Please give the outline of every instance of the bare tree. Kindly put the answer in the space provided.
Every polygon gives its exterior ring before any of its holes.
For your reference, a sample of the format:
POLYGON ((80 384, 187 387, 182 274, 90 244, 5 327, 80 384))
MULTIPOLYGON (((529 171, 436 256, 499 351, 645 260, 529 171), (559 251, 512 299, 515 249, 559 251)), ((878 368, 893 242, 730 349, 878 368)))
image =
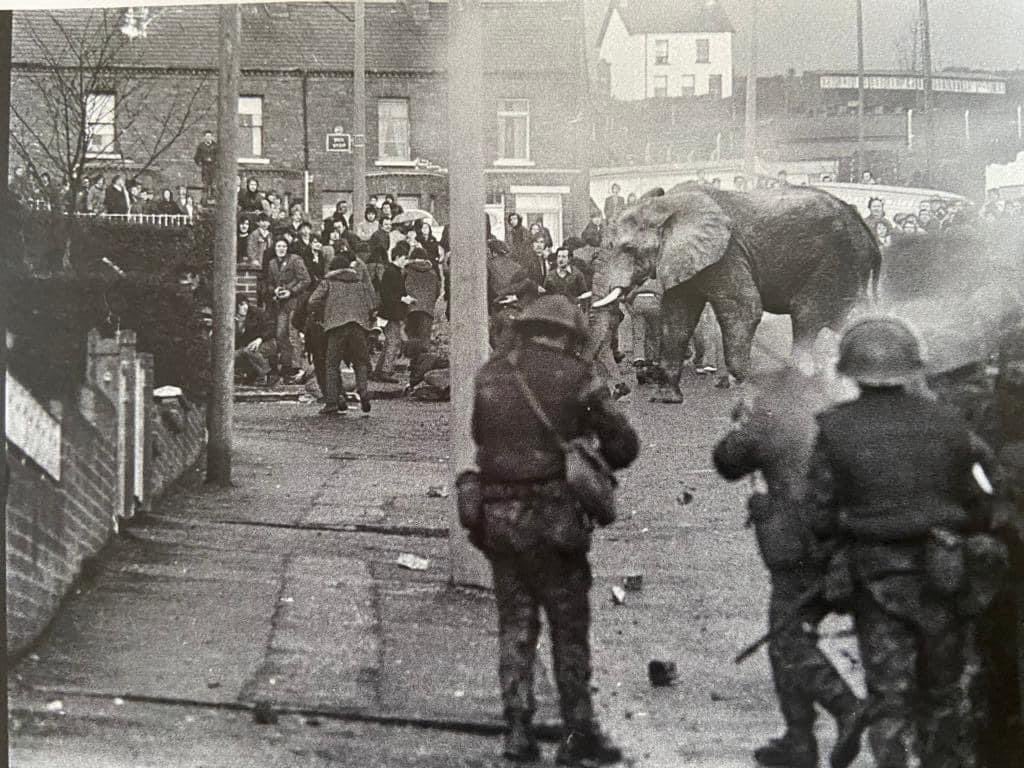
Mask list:
POLYGON ((112 8, 66 13, 18 13, 16 23, 33 50, 34 63, 18 65, 13 72, 15 98, 12 102, 11 149, 19 156, 36 182, 41 185, 43 172, 51 174, 55 185, 62 177, 68 186, 63 201, 75 205, 82 190, 87 188, 87 170, 90 164, 124 162, 136 175, 150 168, 175 142, 205 118, 211 106, 201 95, 208 90, 206 74, 191 76, 184 87, 180 77, 168 89, 168 76, 146 68, 141 49, 122 29, 122 12, 112 8))

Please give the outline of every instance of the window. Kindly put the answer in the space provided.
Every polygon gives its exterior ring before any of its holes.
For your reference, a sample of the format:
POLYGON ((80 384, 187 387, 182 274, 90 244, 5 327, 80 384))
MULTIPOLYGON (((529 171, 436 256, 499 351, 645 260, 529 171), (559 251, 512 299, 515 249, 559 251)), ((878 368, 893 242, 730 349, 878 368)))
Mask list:
POLYGON ((498 101, 498 158, 506 160, 529 160, 529 101, 524 99, 503 99, 498 101))
POLYGON ((655 64, 660 65, 669 64, 668 44, 668 40, 655 40, 655 64))
POLYGON ((263 98, 258 96, 240 96, 238 102, 239 148, 239 156, 244 157, 258 158, 263 156, 263 131, 262 114, 263 98))
POLYGON ((653 94, 655 98, 665 98, 667 95, 667 76, 655 76, 653 79, 653 86, 654 92, 653 94))
POLYGON ((115 139, 115 95, 110 93, 87 94, 86 111, 86 137, 87 155, 92 156, 117 154, 115 139))
POLYGON ((708 82, 708 93, 711 98, 722 99, 722 75, 717 74, 715 75, 710 75, 708 82))
POLYGON ((681 78, 681 95, 685 97, 695 95, 695 77, 691 74, 684 74, 681 78))
POLYGON ((407 99, 378 99, 377 105, 378 111, 378 158, 387 160, 411 161, 409 108, 407 99))
POLYGON ((696 39, 696 63, 710 63, 709 41, 708 39, 696 39))

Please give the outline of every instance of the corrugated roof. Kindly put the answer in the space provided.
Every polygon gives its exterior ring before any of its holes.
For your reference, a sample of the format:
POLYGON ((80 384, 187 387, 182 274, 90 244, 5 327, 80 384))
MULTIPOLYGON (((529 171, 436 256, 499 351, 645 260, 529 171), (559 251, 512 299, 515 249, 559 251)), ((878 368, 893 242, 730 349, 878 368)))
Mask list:
POLYGON ((600 47, 612 13, 617 10, 629 34, 713 33, 734 33, 735 31, 724 10, 715 0, 610 0, 598 41, 600 47))
MULTIPOLYGON (((241 65, 243 69, 295 69, 351 71, 353 59, 353 3, 290 3, 269 5, 243 5, 241 65)), ((525 0, 482 3, 484 16, 486 71, 573 71, 579 66, 577 22, 573 4, 565 1, 525 0)), ((447 69, 448 3, 407 2, 366 4, 366 68, 371 71, 424 72, 447 69)), ((137 37, 128 45, 130 64, 143 66, 212 69, 217 67, 218 10, 216 6, 171 6, 151 8, 145 37, 137 37)), ((62 28, 69 31, 73 39, 121 26, 123 11, 95 9, 15 12, 14 16, 13 63, 44 63, 38 44, 67 64, 73 61, 62 28)))

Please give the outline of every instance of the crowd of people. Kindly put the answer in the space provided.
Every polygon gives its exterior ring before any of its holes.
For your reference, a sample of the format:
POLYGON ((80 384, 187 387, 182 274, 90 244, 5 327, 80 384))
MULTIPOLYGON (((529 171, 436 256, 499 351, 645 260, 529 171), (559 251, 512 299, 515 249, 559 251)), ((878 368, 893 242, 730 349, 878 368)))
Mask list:
POLYGON ((333 212, 314 227, 297 203, 285 212, 277 195, 260 191, 257 179, 249 179, 238 195, 237 261, 240 267, 258 272, 256 297, 238 295, 236 319, 236 373, 240 381, 266 387, 282 379, 301 384, 314 376, 325 404, 323 414, 331 415, 347 409, 338 373, 342 361, 350 365, 364 413, 370 409, 368 381, 398 383, 396 364, 402 354, 410 360, 409 388, 421 384, 426 371, 421 370, 430 354, 436 307, 447 285, 446 242, 435 237, 429 217, 393 221, 404 212, 392 195, 372 196, 359 221, 354 223, 346 200, 339 200, 333 212))
POLYGON ((120 173, 112 174, 109 179, 101 173, 87 178, 77 194, 73 194, 67 178, 56 182, 47 171, 40 173, 37 177, 28 174, 23 166, 18 166, 9 181, 9 189, 17 200, 27 207, 67 213, 92 214, 129 214, 194 216, 197 210, 197 203, 185 185, 180 185, 174 190, 165 187, 158 194, 135 179, 131 179, 120 173))

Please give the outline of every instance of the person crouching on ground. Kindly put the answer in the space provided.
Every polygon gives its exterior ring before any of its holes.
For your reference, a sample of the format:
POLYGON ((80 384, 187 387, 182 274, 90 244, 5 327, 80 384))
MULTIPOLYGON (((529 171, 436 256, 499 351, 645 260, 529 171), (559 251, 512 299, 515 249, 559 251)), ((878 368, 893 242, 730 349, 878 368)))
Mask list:
POLYGON ((326 404, 320 413, 333 416, 348 408, 341 387, 339 367, 343 359, 351 364, 355 372, 357 389, 361 402, 362 411, 367 414, 371 408, 368 389, 369 359, 366 337, 373 324, 372 316, 376 308, 375 296, 369 284, 352 264, 354 260, 351 254, 342 253, 334 257, 329 264, 325 278, 317 287, 310 299, 309 310, 313 317, 323 316, 323 325, 327 340, 326 404))

